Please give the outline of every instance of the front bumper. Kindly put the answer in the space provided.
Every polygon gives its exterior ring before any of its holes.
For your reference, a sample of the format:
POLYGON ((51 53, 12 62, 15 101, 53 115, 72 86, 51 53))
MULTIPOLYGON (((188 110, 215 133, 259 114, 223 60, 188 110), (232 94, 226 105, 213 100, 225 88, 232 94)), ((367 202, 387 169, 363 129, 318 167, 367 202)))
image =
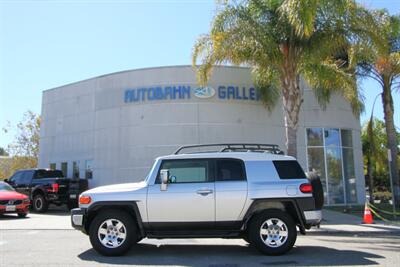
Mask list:
POLYGON ((78 208, 76 208, 71 210, 71 221, 72 227, 85 233, 86 233, 85 225, 86 219, 86 209, 78 208))
POLYGON ((304 211, 304 216, 306 221, 306 225, 310 225, 312 226, 319 225, 322 219, 322 211, 320 210, 311 210, 309 211, 304 211))

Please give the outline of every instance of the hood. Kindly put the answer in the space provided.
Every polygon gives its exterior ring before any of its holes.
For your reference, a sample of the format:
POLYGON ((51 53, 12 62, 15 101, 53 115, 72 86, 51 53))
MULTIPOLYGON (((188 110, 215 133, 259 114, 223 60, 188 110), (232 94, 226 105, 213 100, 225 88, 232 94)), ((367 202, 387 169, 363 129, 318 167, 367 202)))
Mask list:
POLYGON ((135 190, 141 189, 147 186, 146 182, 142 181, 143 182, 131 183, 117 184, 113 185, 103 186, 97 187, 86 191, 82 193, 83 195, 88 194, 99 193, 118 192, 137 191, 135 190))
POLYGON ((0 200, 8 200, 12 199, 19 200, 27 199, 29 197, 25 195, 14 191, 0 191, 0 200))

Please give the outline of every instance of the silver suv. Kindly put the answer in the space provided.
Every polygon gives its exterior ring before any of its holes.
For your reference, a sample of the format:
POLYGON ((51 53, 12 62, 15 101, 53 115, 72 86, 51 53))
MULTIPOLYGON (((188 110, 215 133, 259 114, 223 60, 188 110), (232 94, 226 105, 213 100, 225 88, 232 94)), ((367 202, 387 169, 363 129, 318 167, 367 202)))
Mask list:
POLYGON ((80 207, 72 210, 71 219, 73 227, 89 235, 90 241, 94 249, 103 255, 112 256, 120 255, 128 251, 132 245, 144 238, 195 238, 199 237, 222 238, 241 238, 252 244, 261 252, 270 255, 283 254, 292 248, 296 240, 298 227, 300 233, 305 234, 305 230, 320 223, 323 200, 322 186, 319 179, 308 179, 295 158, 283 155, 276 145, 254 144, 215 144, 211 145, 186 146, 179 149, 175 154, 157 158, 147 178, 141 182, 98 187, 84 192, 80 196, 80 207), (195 151, 183 153, 184 150, 195 151))

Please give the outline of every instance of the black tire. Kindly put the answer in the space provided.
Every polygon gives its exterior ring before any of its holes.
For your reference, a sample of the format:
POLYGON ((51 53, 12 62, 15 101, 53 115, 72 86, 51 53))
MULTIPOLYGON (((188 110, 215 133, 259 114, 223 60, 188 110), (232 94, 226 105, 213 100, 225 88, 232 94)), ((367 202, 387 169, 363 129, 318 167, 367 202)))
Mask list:
POLYGON ((297 231, 296 226, 291 216, 283 211, 270 209, 272 210, 267 210, 259 214, 252 218, 248 226, 249 237, 251 244, 257 248, 261 253, 268 255, 281 255, 285 253, 291 249, 294 245, 297 238, 297 231), (276 222, 275 218, 283 222, 287 233, 286 239, 282 239, 282 244, 278 246, 269 245, 264 242, 260 233, 261 228, 265 222, 266 222, 270 219, 274 219, 272 221, 276 222))
POLYGON ((117 256, 122 255, 127 252, 138 239, 137 230, 136 225, 132 216, 125 212, 116 210, 104 210, 95 217, 91 223, 89 229, 89 235, 92 246, 97 252, 105 256, 117 256), (98 235, 99 228, 103 225, 105 221, 110 219, 117 220, 123 223, 126 229, 126 236, 124 241, 117 247, 113 248, 107 247, 101 243, 100 238, 98 235))
POLYGON ((18 213, 18 217, 21 218, 25 218, 27 215, 27 213, 18 213))
POLYGON ((46 212, 48 209, 48 203, 45 198, 42 194, 38 194, 34 196, 32 203, 32 207, 35 212, 42 213, 46 212))
POLYGON ((78 206, 78 201, 76 200, 71 200, 67 202, 67 206, 68 210, 71 210, 78 207, 79 205, 78 206))
POLYGON ((313 196, 315 203, 315 209, 317 210, 321 210, 324 204, 324 195, 322 183, 321 184, 320 178, 315 172, 311 172, 309 173, 308 174, 308 179, 313 189, 313 196))

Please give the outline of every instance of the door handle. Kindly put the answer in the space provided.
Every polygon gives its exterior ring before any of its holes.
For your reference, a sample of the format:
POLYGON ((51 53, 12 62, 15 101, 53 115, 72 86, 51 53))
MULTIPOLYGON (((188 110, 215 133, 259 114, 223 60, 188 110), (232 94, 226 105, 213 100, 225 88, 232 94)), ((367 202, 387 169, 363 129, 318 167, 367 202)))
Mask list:
POLYGON ((209 194, 213 193, 213 190, 209 189, 200 189, 196 191, 196 193, 201 195, 205 196, 209 194))

